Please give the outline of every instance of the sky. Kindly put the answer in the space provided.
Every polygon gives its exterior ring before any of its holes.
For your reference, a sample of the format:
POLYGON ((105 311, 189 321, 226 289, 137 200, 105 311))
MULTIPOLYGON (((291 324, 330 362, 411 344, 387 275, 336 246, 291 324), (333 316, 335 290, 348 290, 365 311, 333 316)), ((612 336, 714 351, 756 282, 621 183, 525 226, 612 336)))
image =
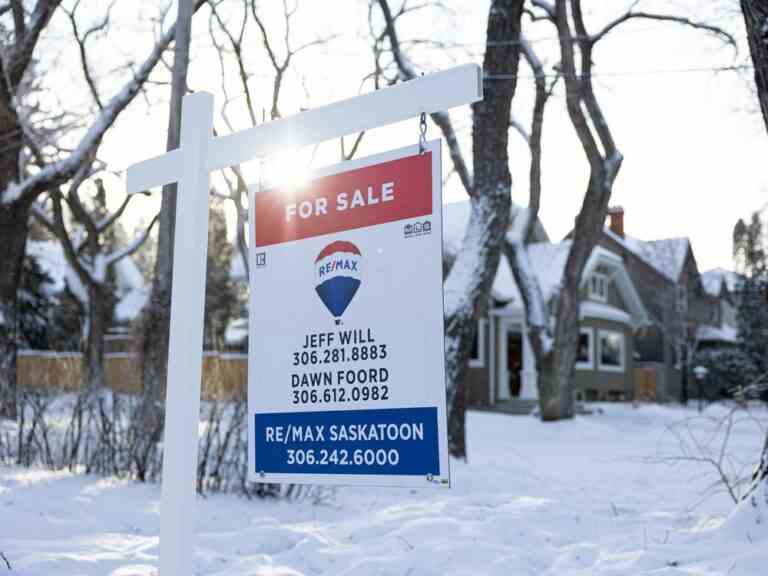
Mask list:
MULTIPOLYGON (((673 24, 645 21, 630 22, 599 43, 593 58, 598 97, 625 160, 614 188, 612 203, 624 206, 626 233, 644 239, 689 236, 700 270, 732 266, 731 235, 734 222, 768 203, 768 139, 751 90, 751 72, 714 72, 712 68, 749 64, 743 22, 736 16, 734 0, 641 0, 638 9, 676 14, 718 23, 737 37, 739 52, 703 32, 673 24)), ((360 82, 372 67, 366 1, 337 0, 332 4, 299 0, 291 35, 294 46, 319 38, 333 37, 328 44, 299 53, 292 64, 280 103, 284 116, 371 90, 372 85, 360 82)), ((561 84, 548 105, 545 118, 541 219, 553 240, 568 233, 583 198, 589 170, 567 115, 561 84)), ((482 62, 488 1, 446 0, 447 9, 418 10, 400 20, 399 30, 402 40, 428 39, 451 44, 448 49, 431 46, 407 47, 414 64, 426 73, 466 62, 482 62)), ((100 154, 115 174, 108 178, 111 204, 122 200, 125 166, 164 151, 170 89, 166 70, 158 70, 151 92, 126 111, 105 141, 100 154)), ((110 49, 94 51, 93 67, 104 72, 101 84, 106 95, 115 90, 115 61, 140 60, 152 44, 154 6, 153 2, 117 3, 109 35, 101 40, 110 49)), ((225 85, 230 99, 225 112, 235 129, 249 128, 235 70, 230 63, 223 83, 217 54, 211 48, 207 13, 194 21, 190 88, 213 92, 217 103, 216 130, 227 132, 221 116, 225 85)), ((273 72, 265 56, 258 30, 251 24, 246 30, 247 67, 257 109, 269 110, 273 72)), ((338 161, 338 141, 277 156, 266 160, 267 172, 274 178, 338 161)), ((413 120, 371 131, 364 136, 358 157, 417 142, 418 122, 413 120)), ((527 204, 529 156, 524 140, 510 131, 510 166, 513 178, 512 201, 527 204)), ((549 69, 557 62, 557 40, 549 23, 526 24, 524 31, 549 69)), ((587 0, 587 25, 593 32, 627 9, 628 0, 587 0)), ((527 125, 533 100, 533 79, 525 64, 521 62, 518 89, 512 104, 514 116, 527 125)), ((135 201, 125 217, 129 228, 150 220, 158 204, 156 195, 135 201)), ((466 157, 471 165, 470 118, 469 107, 450 111, 466 157)), ((82 85, 74 53, 61 49, 56 75, 73 86, 82 85)), ((283 41, 282 16, 275 1, 260 7, 272 39, 283 41)), ((444 201, 467 199, 456 176, 446 179, 444 201)), ((234 30, 241 18, 240 1, 226 1, 222 13, 234 30)), ((87 93, 73 90, 58 97, 72 107, 87 102, 87 93)), ((61 17, 49 42, 56 44, 68 31, 61 17)), ((254 162, 244 167, 249 179, 257 180, 261 164, 254 162)), ((428 138, 440 137, 437 128, 430 124, 428 138)), ((444 172, 449 175, 449 158, 444 148, 444 172)), ((375 12, 375 23, 380 31, 381 19, 375 12)), ((214 176, 213 184, 223 187, 221 180, 214 176)))

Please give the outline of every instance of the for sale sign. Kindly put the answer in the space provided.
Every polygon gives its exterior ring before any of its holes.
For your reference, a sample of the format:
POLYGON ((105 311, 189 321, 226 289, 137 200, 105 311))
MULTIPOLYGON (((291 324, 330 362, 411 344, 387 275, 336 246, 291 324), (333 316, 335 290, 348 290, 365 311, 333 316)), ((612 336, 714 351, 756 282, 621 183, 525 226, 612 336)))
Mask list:
POLYGON ((441 169, 439 141, 433 141, 422 151, 412 147, 327 168, 313 175, 308 183, 293 189, 256 190, 251 194, 249 389, 249 470, 254 481, 419 486, 449 484, 445 397, 442 275, 441 169))

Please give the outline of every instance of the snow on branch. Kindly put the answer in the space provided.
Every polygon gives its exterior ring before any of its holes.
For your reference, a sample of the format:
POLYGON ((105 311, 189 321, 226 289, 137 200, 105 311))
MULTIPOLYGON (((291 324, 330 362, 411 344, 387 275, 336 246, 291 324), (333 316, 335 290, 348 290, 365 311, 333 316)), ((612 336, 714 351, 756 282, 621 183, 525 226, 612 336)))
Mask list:
POLYGON ((532 0, 532 5, 544 11, 548 19, 554 20, 556 12, 555 6, 548 0, 532 0))
POLYGON ((531 333, 531 343, 538 351, 541 356, 546 356, 552 351, 553 343, 550 321, 550 314, 537 278, 533 271, 525 241, 524 232, 530 228, 531 213, 527 210, 521 210, 515 217, 525 219, 520 223, 515 223, 514 230, 507 234, 504 241, 503 251, 512 269, 517 286, 523 301, 527 325, 531 333))
MULTIPOLYGON (((65 182, 74 176, 89 159, 100 143, 105 133, 114 123, 119 115, 130 103, 139 92, 149 77, 152 71, 175 36, 176 24, 174 23, 159 39, 146 59, 137 70, 133 78, 125 84, 121 90, 106 103, 93 123, 82 138, 76 148, 65 158, 49 165, 18 183, 11 183, 0 201, 7 204, 32 196, 65 182)), ((198 0, 196 7, 202 6, 202 1, 198 0)))
POLYGON ((510 127, 517 131, 521 137, 525 140, 526 143, 529 147, 531 144, 531 140, 530 135, 520 121, 516 120, 516 118, 512 117, 510 119, 510 127))

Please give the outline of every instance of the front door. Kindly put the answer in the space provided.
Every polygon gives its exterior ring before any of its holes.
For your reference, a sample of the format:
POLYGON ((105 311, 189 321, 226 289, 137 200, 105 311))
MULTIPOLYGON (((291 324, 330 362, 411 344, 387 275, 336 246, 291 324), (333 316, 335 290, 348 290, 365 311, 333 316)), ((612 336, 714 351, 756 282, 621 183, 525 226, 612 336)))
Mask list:
POLYGON ((515 398, 520 396, 521 386, 521 373, 523 362, 522 334, 518 332, 507 331, 506 336, 506 368, 508 392, 510 397, 515 398))

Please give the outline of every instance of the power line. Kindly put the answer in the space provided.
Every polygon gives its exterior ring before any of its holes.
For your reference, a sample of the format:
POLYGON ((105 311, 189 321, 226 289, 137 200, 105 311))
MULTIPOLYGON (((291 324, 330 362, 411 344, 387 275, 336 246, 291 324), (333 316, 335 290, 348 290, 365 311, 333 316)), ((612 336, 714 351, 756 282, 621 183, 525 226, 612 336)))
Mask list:
MULTIPOLYGON (((591 78, 606 77, 624 77, 658 75, 668 75, 709 72, 707 73, 729 72, 752 71, 759 69, 768 69, 768 66, 755 67, 750 65, 737 65, 731 66, 692 67, 671 69, 656 69, 629 71, 616 71, 600 72, 591 74, 591 78)), ((497 75, 484 75, 483 79, 490 80, 532 79, 536 77, 531 74, 499 74, 497 75)), ((548 78, 563 77, 563 74, 548 73, 543 76, 548 78)), ((581 78, 581 75, 576 75, 577 78, 581 78)))

